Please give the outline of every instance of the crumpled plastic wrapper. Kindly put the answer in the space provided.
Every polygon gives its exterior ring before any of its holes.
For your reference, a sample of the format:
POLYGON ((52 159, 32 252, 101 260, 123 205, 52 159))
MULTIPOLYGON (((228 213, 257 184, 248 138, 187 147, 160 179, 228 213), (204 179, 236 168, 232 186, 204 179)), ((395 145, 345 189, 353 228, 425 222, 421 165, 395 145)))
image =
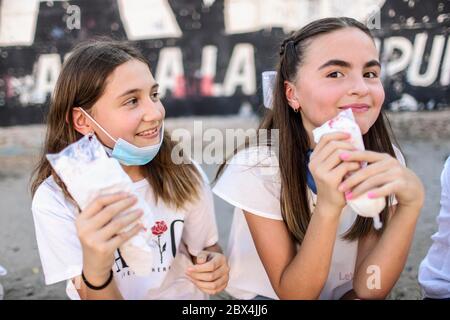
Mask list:
MULTIPOLYGON (((336 117, 328 121, 320 127, 313 130, 314 141, 318 143, 321 137, 325 134, 336 132, 345 132, 351 135, 350 141, 357 149, 362 151, 365 150, 363 139, 360 129, 354 118, 353 113, 351 109, 346 109, 338 114, 336 117)), ((384 197, 373 199, 369 199, 366 193, 355 199, 347 201, 347 204, 360 216, 373 218, 375 230, 383 227, 378 214, 386 207, 386 201, 384 197)), ((360 166, 363 168, 367 166, 367 163, 363 162, 360 166)))
MULTIPOLYGON (((122 168, 117 160, 109 157, 95 135, 87 135, 56 154, 46 154, 47 158, 54 170, 65 184, 69 193, 83 211, 97 196, 123 192, 127 192, 136 196, 138 200, 136 204, 125 212, 119 214, 117 218, 135 209, 142 209, 144 214, 138 221, 124 228, 121 232, 126 232, 140 222, 146 230, 150 230, 154 220, 150 208, 144 199, 132 190, 133 183, 131 179, 122 168)), ((120 247, 121 254, 131 269, 139 276, 149 275, 151 272, 153 259, 154 259, 150 245, 151 232, 141 231, 120 247)))

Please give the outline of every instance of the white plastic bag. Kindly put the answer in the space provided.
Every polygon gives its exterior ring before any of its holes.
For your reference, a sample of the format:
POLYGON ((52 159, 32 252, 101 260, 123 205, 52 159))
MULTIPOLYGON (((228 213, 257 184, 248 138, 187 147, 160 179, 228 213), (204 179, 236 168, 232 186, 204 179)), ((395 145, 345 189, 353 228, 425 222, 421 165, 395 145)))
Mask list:
MULTIPOLYGON (((154 219, 150 211, 148 204, 137 194, 132 191, 132 181, 122 168, 117 160, 109 157, 101 144, 94 135, 87 135, 71 145, 70 145, 57 154, 47 154, 46 156, 53 168, 61 179, 65 184, 70 194, 74 199, 83 211, 97 196, 121 192, 127 192, 135 195, 138 199, 137 203, 127 211, 118 215, 120 216, 136 209, 141 209, 144 213, 140 220, 124 229, 120 232, 128 231, 137 223, 141 222, 148 231, 154 223, 154 219)), ((120 247, 121 254, 129 266, 137 275, 142 276, 150 274, 153 260, 152 250, 149 244, 151 237, 151 233, 142 231, 135 236, 120 247)))
MULTIPOLYGON (((328 121, 320 127, 313 130, 314 141, 318 143, 321 137, 325 134, 336 132, 345 132, 351 134, 351 143, 359 150, 365 150, 361 132, 359 127, 355 120, 351 109, 346 109, 338 114, 336 117, 328 121)), ((374 221, 374 228, 379 229, 383 226, 379 218, 379 213, 386 207, 386 202, 384 197, 373 199, 369 199, 365 193, 359 197, 355 199, 347 201, 347 204, 358 214, 364 217, 371 217, 374 221)), ((364 162, 360 164, 362 168, 368 165, 364 162)))

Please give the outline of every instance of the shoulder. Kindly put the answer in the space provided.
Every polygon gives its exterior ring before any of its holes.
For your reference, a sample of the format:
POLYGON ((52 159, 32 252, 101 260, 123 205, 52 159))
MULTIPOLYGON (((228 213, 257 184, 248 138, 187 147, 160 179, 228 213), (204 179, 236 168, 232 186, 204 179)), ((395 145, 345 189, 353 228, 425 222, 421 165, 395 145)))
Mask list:
POLYGON ((210 182, 208 177, 205 172, 202 168, 199 163, 194 160, 191 159, 191 161, 192 165, 193 165, 200 175, 204 184, 209 185, 210 182))
POLYGON ((198 197, 193 201, 188 203, 184 208, 185 212, 197 211, 201 208, 209 208, 213 202, 212 192, 209 179, 207 175, 201 165, 197 161, 190 159, 191 163, 190 165, 192 169, 196 170, 199 175, 201 180, 198 189, 198 197))
POLYGON ((238 151, 225 165, 224 176, 228 175, 239 179, 238 182, 242 179, 255 179, 267 184, 280 184, 280 177, 278 156, 275 150, 267 146, 260 146, 256 147, 251 147, 238 151))
POLYGON ((227 163, 233 165, 252 166, 274 166, 278 167, 278 159, 276 155, 275 149, 268 146, 255 146, 251 147, 245 148, 236 153, 227 163))
POLYGON ((219 178, 214 185, 213 191, 216 195, 232 205, 246 211, 265 217, 281 220, 280 200, 281 182, 279 172, 278 159, 276 153, 268 147, 252 147, 241 150, 237 153, 225 164, 226 166, 219 178))
POLYGON ((59 199, 61 195, 63 195, 62 189, 57 184, 52 176, 50 176, 44 180, 38 187, 33 197, 32 201, 32 205, 38 205, 50 199, 59 199))
POLYGON ((35 193, 33 197, 31 206, 34 217, 44 214, 50 214, 54 213, 58 215, 62 215, 66 212, 70 212, 76 209, 65 196, 62 190, 56 182, 52 176, 50 176, 40 184, 35 193))

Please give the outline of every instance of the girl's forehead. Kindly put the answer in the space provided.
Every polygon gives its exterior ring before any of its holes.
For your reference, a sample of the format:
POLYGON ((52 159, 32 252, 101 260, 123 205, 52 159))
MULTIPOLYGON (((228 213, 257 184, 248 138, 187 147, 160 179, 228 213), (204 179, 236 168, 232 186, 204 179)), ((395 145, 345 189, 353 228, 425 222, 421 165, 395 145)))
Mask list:
POLYGON ((307 44, 305 52, 303 64, 308 64, 313 65, 318 64, 322 64, 327 61, 333 59, 337 59, 356 63, 358 62, 365 63, 370 60, 378 59, 378 51, 372 38, 361 30, 353 27, 338 30, 312 38, 307 44))
POLYGON ((106 90, 111 89, 117 90, 117 89, 130 86, 138 88, 146 88, 153 85, 155 81, 153 77, 147 64, 135 59, 132 59, 116 67, 114 71, 110 74, 106 81, 106 90))

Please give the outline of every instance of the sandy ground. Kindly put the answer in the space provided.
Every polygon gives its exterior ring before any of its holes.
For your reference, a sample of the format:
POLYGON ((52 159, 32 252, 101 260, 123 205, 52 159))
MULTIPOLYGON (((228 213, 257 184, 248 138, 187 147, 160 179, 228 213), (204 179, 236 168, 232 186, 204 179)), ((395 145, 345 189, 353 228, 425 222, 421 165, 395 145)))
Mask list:
MULTIPOLYGON (((41 263, 39 258, 30 206, 31 200, 28 190, 28 182, 30 171, 30 161, 15 162, 9 157, 2 156, 0 151, 0 264, 8 270, 8 274, 0 278, 0 283, 4 288, 4 299, 66 299, 63 283, 50 286, 44 285, 41 263)), ((450 153, 450 140, 446 138, 435 138, 427 140, 403 139, 399 141, 408 162, 408 166, 414 170, 422 180, 426 188, 426 201, 417 228, 407 264, 398 282, 390 296, 391 299, 421 299, 421 293, 417 281, 417 270, 431 243, 430 237, 437 229, 435 219, 439 211, 440 175, 445 159, 450 153)), ((224 249, 227 244, 228 236, 232 215, 232 207, 216 197, 215 202, 220 235, 220 243, 224 249)), ((203 167, 211 179, 216 171, 215 165, 204 165, 203 167)), ((214 298, 226 298, 225 294, 214 298)))

